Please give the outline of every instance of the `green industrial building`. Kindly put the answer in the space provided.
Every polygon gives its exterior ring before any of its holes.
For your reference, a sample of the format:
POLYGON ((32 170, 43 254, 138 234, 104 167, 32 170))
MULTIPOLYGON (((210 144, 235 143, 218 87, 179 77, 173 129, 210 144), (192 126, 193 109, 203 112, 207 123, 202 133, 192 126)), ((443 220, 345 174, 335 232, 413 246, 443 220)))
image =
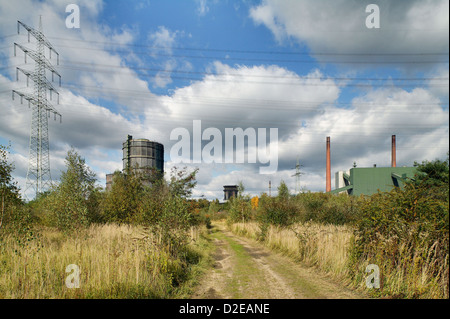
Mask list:
POLYGON ((414 179, 416 172, 416 167, 380 167, 358 168, 354 167, 349 170, 349 172, 340 172, 336 173, 336 186, 340 186, 330 192, 333 193, 347 192, 348 194, 357 196, 362 195, 371 195, 378 192, 378 190, 382 192, 391 190, 395 187, 403 187, 406 180, 410 179, 414 179))

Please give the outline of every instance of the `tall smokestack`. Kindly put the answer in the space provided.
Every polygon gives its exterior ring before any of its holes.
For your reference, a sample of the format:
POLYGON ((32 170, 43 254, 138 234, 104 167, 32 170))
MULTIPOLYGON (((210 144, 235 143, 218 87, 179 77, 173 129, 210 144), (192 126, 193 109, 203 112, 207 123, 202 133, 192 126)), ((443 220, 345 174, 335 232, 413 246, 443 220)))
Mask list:
POLYGON ((330 137, 327 137, 326 154, 326 192, 330 192, 331 190, 331 173, 330 154, 330 137))
POLYGON ((392 135, 391 152, 391 167, 396 167, 396 135, 392 135))

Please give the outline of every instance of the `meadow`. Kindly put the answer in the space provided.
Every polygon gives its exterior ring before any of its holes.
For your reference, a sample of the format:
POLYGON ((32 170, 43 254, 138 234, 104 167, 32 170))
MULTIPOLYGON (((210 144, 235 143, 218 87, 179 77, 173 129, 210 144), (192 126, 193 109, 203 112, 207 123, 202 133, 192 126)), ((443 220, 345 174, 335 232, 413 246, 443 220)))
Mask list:
POLYGON ((166 247, 159 237, 140 226, 109 224, 93 225, 69 236, 54 228, 41 228, 37 237, 23 244, 13 236, 4 237, 0 247, 0 298, 24 299, 105 298, 182 298, 190 294, 193 286, 206 261, 207 242, 201 239, 201 228, 193 227, 189 233, 190 242, 186 248, 185 256, 177 258, 170 254, 170 247, 166 247), (79 269, 79 288, 68 288, 75 283, 73 269, 65 269, 70 265, 76 265, 79 269))
POLYGON ((279 184, 277 196, 249 196, 240 182, 238 195, 222 205, 217 200, 191 199, 197 171, 173 168, 168 179, 162 178, 160 173, 153 170, 139 174, 130 169, 123 172, 115 172, 111 189, 103 190, 97 186, 95 176, 78 153, 72 149, 67 154, 66 167, 58 184, 28 203, 22 200, 18 187, 11 176, 14 166, 7 160, 8 150, 0 145, 0 188, 1 204, 0 227, 0 298, 183 298, 189 296, 201 272, 211 266, 210 254, 213 247, 206 235, 215 219, 223 219, 232 231, 252 238, 275 250, 281 251, 299 262, 309 265, 355 289, 366 289, 367 265, 376 265, 380 272, 380 287, 371 289, 368 293, 377 298, 421 298, 448 299, 449 274, 449 160, 416 163, 417 173, 414 179, 389 191, 361 197, 306 191, 292 196, 284 181, 279 184), (80 289, 67 288, 66 279, 72 274, 65 271, 68 265, 76 265, 80 272, 80 289), (141 183, 143 179, 150 181, 150 185, 141 183))

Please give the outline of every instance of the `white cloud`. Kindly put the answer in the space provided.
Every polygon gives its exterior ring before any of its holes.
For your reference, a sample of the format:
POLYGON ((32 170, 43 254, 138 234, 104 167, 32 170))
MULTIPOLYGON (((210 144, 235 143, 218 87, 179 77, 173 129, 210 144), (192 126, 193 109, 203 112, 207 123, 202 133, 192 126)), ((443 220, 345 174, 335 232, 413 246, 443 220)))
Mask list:
POLYGON ((196 0, 198 7, 197 6, 197 11, 198 15, 202 16, 206 15, 209 10, 209 7, 207 5, 207 0, 196 0))
POLYGON ((403 62, 411 60, 418 61, 434 61, 437 57, 421 56, 402 56, 400 61, 394 56, 357 56, 357 54, 425 53, 448 52, 449 26, 449 2, 445 0, 419 1, 402 0, 396 1, 359 1, 333 0, 324 1, 292 0, 281 1, 271 0, 264 0, 261 4, 250 8, 249 14, 256 24, 263 24, 271 31, 278 42, 291 38, 310 47, 313 55, 317 53, 352 53, 356 56, 329 56, 315 55, 319 61, 333 60, 338 61, 366 61, 385 62, 386 59, 403 62), (365 20, 368 14, 365 10, 366 6, 372 3, 379 5, 381 25, 379 29, 368 29, 365 25, 365 20))
POLYGON ((166 50, 171 53, 171 48, 175 42, 175 39, 177 35, 178 31, 173 32, 168 29, 164 26, 159 26, 157 31, 150 33, 148 37, 149 39, 157 49, 161 49, 166 50))
MULTIPOLYGON (((323 190, 325 186, 325 137, 332 136, 332 170, 349 169, 355 160, 359 166, 389 165, 390 136, 396 133, 398 140, 398 165, 410 165, 414 162, 444 156, 448 149, 448 109, 442 109, 442 101, 448 98, 448 89, 426 85, 406 90, 392 87, 377 90, 369 88, 351 101, 350 108, 337 107, 345 86, 316 69, 300 74, 276 65, 229 65, 216 61, 210 65, 210 73, 186 86, 175 89, 168 95, 157 95, 151 92, 147 81, 124 63, 128 59, 143 62, 132 53, 125 57, 115 52, 111 42, 118 42, 120 47, 133 42, 137 34, 135 29, 115 30, 97 24, 97 16, 102 8, 102 2, 80 2, 90 19, 84 19, 79 32, 64 28, 63 5, 22 0, 19 5, 4 1, 0 3, 0 36, 15 34, 18 19, 35 26, 38 14, 43 12, 45 32, 60 54, 63 86, 60 90, 61 104, 55 106, 63 116, 63 124, 50 120, 51 168, 55 180, 64 166, 64 158, 70 146, 74 146, 95 170, 100 179, 121 166, 121 148, 127 134, 164 143, 166 156, 174 142, 169 140, 171 130, 177 127, 192 129, 192 120, 202 120, 202 127, 231 128, 279 128, 279 171, 271 176, 259 175, 256 165, 201 164, 195 195, 223 198, 222 186, 242 180, 251 194, 268 191, 268 181, 272 180, 272 194, 283 179, 293 191, 295 180, 292 176, 297 157, 304 166, 300 184, 310 190, 323 190), (30 10, 19 9, 29 6, 30 10)), ((308 2, 298 0, 281 2, 267 1, 251 10, 251 16, 257 22, 267 26, 279 41, 291 38, 307 43, 316 52, 331 50, 335 52, 370 52, 381 48, 411 50, 433 46, 433 50, 441 50, 449 41, 439 42, 441 32, 416 32, 418 28, 424 28, 423 19, 417 12, 428 12, 424 16, 437 14, 438 18, 427 24, 430 31, 448 27, 448 19, 436 13, 449 5, 441 2, 413 2, 409 7, 383 2, 392 9, 390 16, 398 13, 398 21, 391 25, 381 25, 396 32, 383 38, 358 29, 365 18, 364 6, 349 7, 348 2, 336 1, 337 5, 330 8, 330 2, 308 2), (399 36, 403 22, 405 38, 399 36), (418 35, 413 42, 407 34, 418 35), (352 37, 339 37, 349 31, 352 37), (390 43, 399 44, 395 48, 390 43)), ((0 118, 0 135, 13 143, 17 180, 23 183, 26 170, 31 113, 26 104, 11 100, 11 88, 24 86, 23 80, 15 82, 15 66, 23 64, 23 55, 8 60, 5 66, 11 68, 0 76, 2 88, 0 118)), ((162 26, 148 37, 149 41, 169 55, 184 32, 162 26)), ((190 70, 194 67, 186 61, 174 61, 169 58, 162 62, 160 77, 155 79, 155 87, 165 87, 170 80, 170 72, 177 68, 190 70)), ((18 41, 27 45, 25 34, 4 39, 2 47, 18 41)), ((436 67, 430 76, 448 78, 448 69, 436 67)), ((6 56, 12 56, 12 47, 1 51, 6 56)), ((167 156, 166 173, 174 165, 167 156)))

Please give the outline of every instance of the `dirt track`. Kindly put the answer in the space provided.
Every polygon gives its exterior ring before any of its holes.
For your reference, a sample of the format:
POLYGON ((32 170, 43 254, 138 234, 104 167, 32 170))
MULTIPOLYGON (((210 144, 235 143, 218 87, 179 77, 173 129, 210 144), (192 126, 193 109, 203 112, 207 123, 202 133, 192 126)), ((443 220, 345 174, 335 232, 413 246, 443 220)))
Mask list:
POLYGON ((206 274, 192 298, 198 299, 312 299, 341 298, 345 299, 364 298, 364 296, 342 286, 318 273, 314 270, 296 263, 287 257, 269 250, 253 240, 237 236, 216 224, 211 235, 216 246, 216 250, 213 257, 215 261, 213 269, 206 274))

